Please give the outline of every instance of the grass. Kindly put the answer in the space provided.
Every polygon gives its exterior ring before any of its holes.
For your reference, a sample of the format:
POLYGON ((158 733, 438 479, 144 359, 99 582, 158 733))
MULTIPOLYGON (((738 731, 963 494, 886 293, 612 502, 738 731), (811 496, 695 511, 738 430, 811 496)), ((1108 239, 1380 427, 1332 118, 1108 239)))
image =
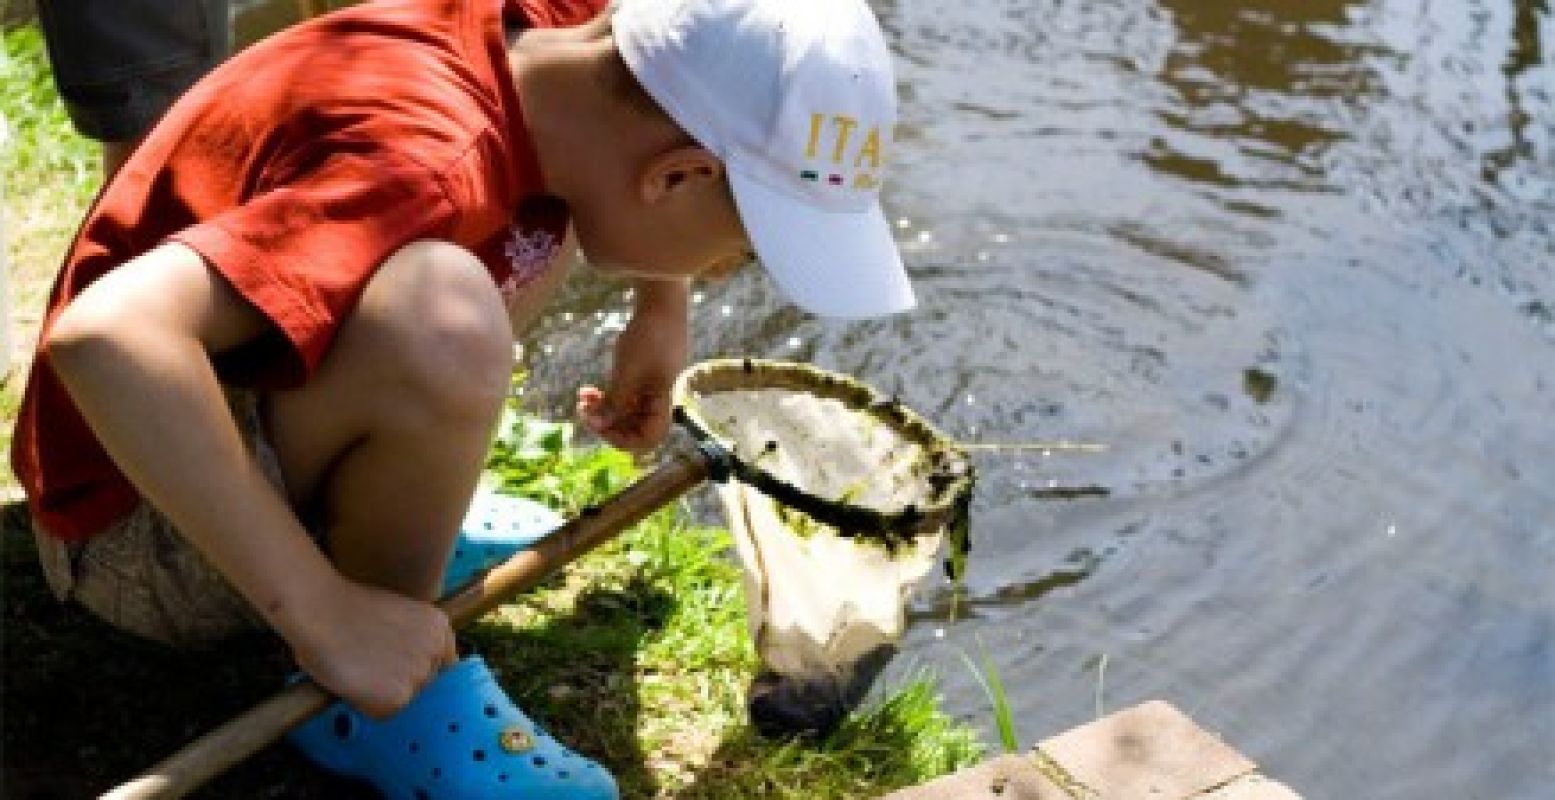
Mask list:
MULTIPOLYGON (((476 630, 481 652, 523 665, 512 678, 526 695, 541 697, 535 708, 561 719, 593 714, 588 753, 626 755, 625 763, 646 767, 618 771, 627 795, 699 798, 760 797, 867 797, 947 772, 975 760, 982 750, 970 731, 954 724, 938 711, 932 681, 924 676, 895 689, 820 744, 764 741, 745 720, 744 691, 758 664, 748 636, 738 568, 729 556, 732 545, 727 531, 693 524, 683 508, 659 511, 631 533, 586 560, 562 585, 489 616, 476 630), (558 617, 569 620, 542 649, 525 647, 526 632, 548 629, 558 617), (630 672, 635 695, 609 691, 623 671, 630 672), (556 674, 534 673, 535 667, 554 662, 556 674), (557 673, 569 676, 563 685, 554 682, 557 673)), ((568 446, 569 426, 514 417, 490 464, 503 487, 575 511, 606 497, 625 484, 634 471, 627 456, 609 449, 578 450, 568 446)))
MULTIPOLYGON (((612 768, 628 798, 858 798, 876 796, 974 763, 984 751, 974 732, 943 715, 929 675, 888 688, 823 742, 773 741, 757 735, 745 716, 744 695, 758 664, 748 636, 739 574, 726 530, 694 524, 686 509, 670 506, 579 562, 538 590, 508 604, 461 633, 462 651, 482 653, 517 702, 569 743, 612 768)), ((283 643, 267 634, 252 634, 214 650, 177 654, 118 633, 73 606, 55 603, 43 585, 16 506, 5 526, 0 613, 3 617, 3 758, 8 798, 95 796, 275 690, 289 669, 283 643)), ((575 511, 618 491, 636 475, 629 458, 616 450, 572 447, 569 427, 513 415, 491 456, 490 479, 502 487, 575 511)), ((326 776, 285 748, 271 748, 196 795, 211 798, 369 798, 365 788, 326 776)))
POLYGON ((41 35, 35 26, 27 25, 5 32, 4 58, 0 62, 0 105, 7 123, 7 153, 2 172, 6 187, 20 188, 20 197, 45 197, 82 203, 95 191, 100 173, 96 146, 76 133, 70 126, 66 110, 54 89, 41 35))
MULTIPOLYGON (((932 677, 924 675, 877 692, 878 698, 822 742, 765 740, 747 722, 743 697, 758 664, 747 632, 740 577, 727 531, 694 523, 684 507, 666 508, 532 592, 461 632, 462 651, 482 653, 516 701, 574 747, 602 761, 617 775, 627 798, 864 798, 970 765, 983 753, 975 733, 941 713, 932 677)), ((21 507, 11 504, 0 512, 0 792, 18 800, 96 796, 275 691, 290 670, 284 643, 258 632, 203 651, 173 652, 120 633, 73 605, 57 603, 43 584, 21 507)), ((96 184, 96 148, 73 133, 53 93, 36 30, 24 28, 5 33, 6 58, 0 66, 0 107, 11 133, 5 152, 7 246, 20 342, 25 347, 55 266, 96 184)), ((514 415, 491 452, 490 479, 507 491, 538 498, 570 514, 618 490, 636 474, 629 458, 616 450, 575 447, 569 427, 514 415)), ((286 747, 272 747, 208 785, 194 796, 238 800, 249 798, 371 798, 371 790, 321 773, 286 747)), ((14 369, 0 396, 0 425, 8 435, 20 381, 14 369)))
MULTIPOLYGON (((4 32, 4 46, 0 53, 0 128, 5 132, 0 144, 0 193, 3 197, 3 223, 0 227, 10 305, 11 369, 0 383, 0 413, 5 421, 13 418, 43 299, 78 220, 95 192, 101 169, 96 145, 75 132, 53 87, 38 28, 29 25, 4 32)), ((0 470, 0 494, 15 494, 15 482, 8 470, 0 470)), ((9 453, 11 426, 0 426, 0 449, 9 453)))
POLYGON ((980 645, 981 667, 967 654, 961 653, 963 659, 981 686, 993 709, 993 714, 1000 741, 1005 753, 1015 754, 1022 751, 1015 725, 1013 713, 1007 694, 996 666, 980 645))

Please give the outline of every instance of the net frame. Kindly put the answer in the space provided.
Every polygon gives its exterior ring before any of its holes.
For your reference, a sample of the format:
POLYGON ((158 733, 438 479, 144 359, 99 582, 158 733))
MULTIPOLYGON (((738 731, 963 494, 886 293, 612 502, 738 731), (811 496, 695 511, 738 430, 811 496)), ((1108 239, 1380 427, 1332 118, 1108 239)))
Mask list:
POLYGON ((681 372, 672 392, 675 419, 701 446, 717 452, 732 476, 790 509, 801 512, 843 536, 872 538, 890 546, 908 542, 923 532, 945 527, 954 548, 947 568, 954 575, 968 547, 967 517, 976 475, 966 449, 893 397, 887 397, 862 381, 807 364, 774 360, 725 358, 704 361, 681 372), (727 438, 719 434, 698 408, 697 398, 718 392, 773 389, 789 390, 839 402, 847 409, 868 415, 904 440, 920 446, 925 457, 923 502, 895 508, 873 508, 835 498, 823 497, 775 476, 739 454, 727 438))

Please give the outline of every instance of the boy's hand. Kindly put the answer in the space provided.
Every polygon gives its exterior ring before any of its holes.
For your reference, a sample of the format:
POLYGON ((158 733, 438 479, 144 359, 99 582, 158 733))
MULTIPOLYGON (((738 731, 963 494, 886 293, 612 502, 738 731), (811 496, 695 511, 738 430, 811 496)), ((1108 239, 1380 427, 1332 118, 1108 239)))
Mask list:
POLYGON ((674 380, 685 366, 689 351, 686 287, 683 283, 640 285, 634 315, 616 341, 608 390, 583 385, 578 391, 577 412, 587 428, 616 447, 638 453, 650 451, 662 440, 669 428, 671 407, 670 394, 674 380))
POLYGON ((443 668, 458 662, 452 629, 446 615, 432 604, 341 578, 330 587, 328 596, 309 606, 308 621, 301 629, 284 631, 299 667, 315 681, 368 716, 381 719, 401 710, 443 668))
POLYGON ((608 394, 594 386, 583 386, 578 391, 578 413, 588 428, 615 447, 638 454, 650 452, 667 432, 670 419, 667 391, 647 390, 627 393, 614 389, 608 394))

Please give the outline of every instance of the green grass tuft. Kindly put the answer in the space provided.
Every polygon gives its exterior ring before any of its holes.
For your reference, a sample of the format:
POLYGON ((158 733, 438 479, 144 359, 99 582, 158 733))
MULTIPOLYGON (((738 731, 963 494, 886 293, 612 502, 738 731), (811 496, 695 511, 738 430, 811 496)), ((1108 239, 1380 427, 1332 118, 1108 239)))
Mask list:
MULTIPOLYGON (((4 201, 0 222, 0 244, 5 247, 4 259, 10 318, 4 321, 13 345, 10 373, 0 379, 0 452, 9 456, 11 430, 27 360, 27 346, 33 334, 47 288, 81 214, 97 187, 99 168, 98 146, 76 133, 55 91, 41 36, 35 25, 27 25, 3 32, 3 47, 0 51, 0 201, 4 201)), ((0 493, 8 495, 18 491, 9 469, 0 468, 0 493)))
POLYGON ((70 124, 65 107, 55 92, 41 34, 36 25, 26 25, 4 32, 4 50, 0 54, 0 117, 4 118, 5 138, 1 146, 5 155, 0 174, 8 193, 23 195, 40 192, 67 197, 79 205, 96 189, 99 177, 97 149, 92 142, 76 134, 70 124))
POLYGON ((1021 753, 1021 747, 1015 726, 1012 708, 997 668, 980 643, 979 647, 982 660, 980 668, 966 653, 960 654, 983 689, 992 706, 996 727, 999 733, 1000 743, 1006 753, 1021 753))
MULTIPOLYGON (((616 771, 626 797, 727 798, 858 798, 882 794, 974 763, 984 750, 971 730, 952 721, 939 710, 933 680, 923 675, 884 692, 823 742, 769 741, 759 736, 745 719, 745 689, 759 665, 748 635, 740 573, 727 530, 695 525, 683 506, 663 509, 577 565, 568 576, 486 618, 472 635, 477 649, 493 662, 523 703, 616 771)), ((629 483, 636 473, 627 456, 609 448, 575 448, 570 426, 510 414, 487 466, 502 489, 567 508, 571 512, 604 499, 629 483)))

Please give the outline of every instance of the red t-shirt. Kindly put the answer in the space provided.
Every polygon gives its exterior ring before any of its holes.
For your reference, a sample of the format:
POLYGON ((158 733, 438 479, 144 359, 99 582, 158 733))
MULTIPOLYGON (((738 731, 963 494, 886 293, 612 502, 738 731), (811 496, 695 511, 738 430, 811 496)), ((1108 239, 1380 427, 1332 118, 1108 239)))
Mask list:
MULTIPOLYGON (((217 360, 218 374, 229 384, 261 388, 295 387, 309 378, 379 264, 400 247, 419 238, 449 240, 475 252, 505 289, 543 267, 566 231, 565 205, 547 197, 507 64, 503 20, 539 27, 573 26, 596 16, 606 0, 376 0, 320 17, 266 39, 232 58, 191 88, 166 114, 100 196, 77 232, 51 295, 43 328, 83 289, 109 270, 171 238, 195 249, 274 324, 274 333, 217 360)), ((27 492, 32 513, 48 532, 66 541, 87 538, 132 509, 140 497, 100 446, 40 350, 33 364, 12 444, 12 466, 27 492)))

